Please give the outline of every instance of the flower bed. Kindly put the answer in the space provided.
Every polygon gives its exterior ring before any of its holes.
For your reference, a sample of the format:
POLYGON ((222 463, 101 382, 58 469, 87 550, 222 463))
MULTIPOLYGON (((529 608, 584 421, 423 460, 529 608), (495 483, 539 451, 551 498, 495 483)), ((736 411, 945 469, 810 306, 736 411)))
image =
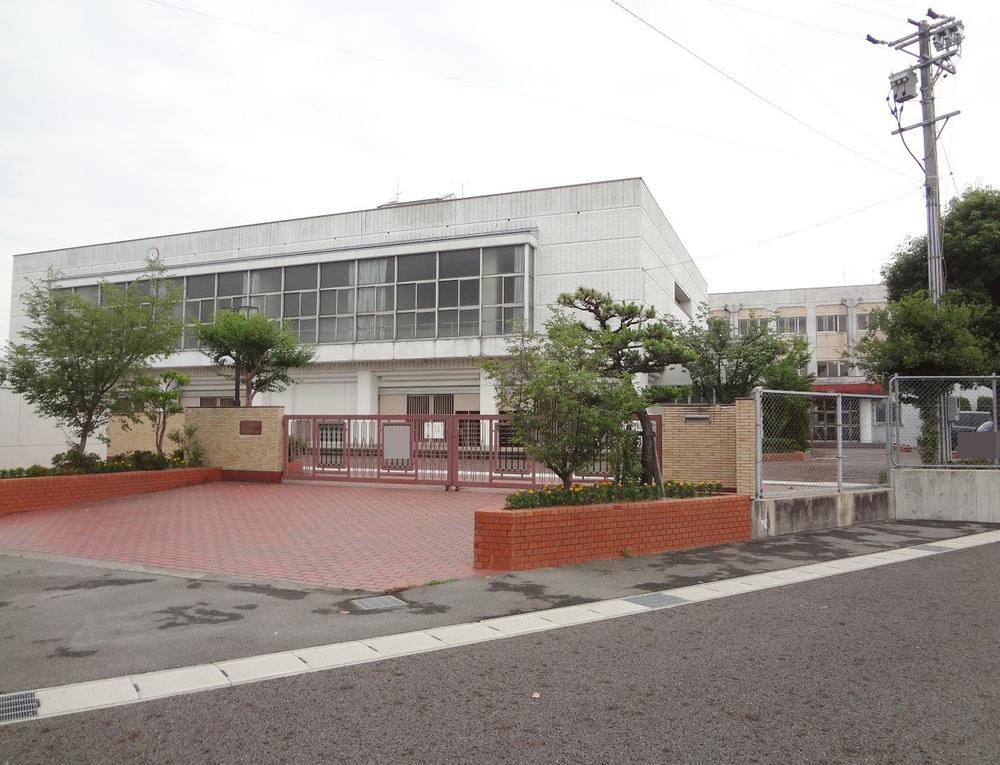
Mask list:
MULTIPOLYGON (((505 508, 516 509, 569 505, 587 505, 613 502, 654 500, 662 498, 656 486, 652 484, 618 484, 608 481, 592 484, 573 484, 569 489, 561 485, 546 486, 542 488, 517 491, 507 497, 505 508)), ((664 482, 664 496, 668 498, 684 498, 722 494, 722 483, 715 481, 687 482, 669 480, 664 482)))
POLYGON ((40 477, 27 477, 4 481, 0 491, 0 515, 17 512, 60 507, 110 498, 169 489, 222 480, 222 469, 217 467, 203 468, 177 468, 173 469, 100 473, 83 475, 59 475, 40 477))
POLYGON ((749 540, 751 527, 750 498, 743 495, 724 494, 704 497, 592 504, 476 511, 475 518, 474 564, 477 569, 514 570, 553 566, 749 540))

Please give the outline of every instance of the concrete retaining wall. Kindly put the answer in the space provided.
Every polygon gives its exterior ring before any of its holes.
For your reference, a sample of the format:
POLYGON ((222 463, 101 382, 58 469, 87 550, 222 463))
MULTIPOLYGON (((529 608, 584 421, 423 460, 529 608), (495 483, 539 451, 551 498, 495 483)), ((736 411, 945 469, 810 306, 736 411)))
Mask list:
POLYGON ((753 504, 752 533, 754 538, 758 538, 886 520, 896 517, 894 489, 883 488, 870 490, 850 491, 834 494, 794 497, 780 497, 755 500, 753 504))
POLYGON ((1000 470, 988 469, 896 469, 892 478, 896 492, 897 518, 985 522, 1000 523, 1000 470))

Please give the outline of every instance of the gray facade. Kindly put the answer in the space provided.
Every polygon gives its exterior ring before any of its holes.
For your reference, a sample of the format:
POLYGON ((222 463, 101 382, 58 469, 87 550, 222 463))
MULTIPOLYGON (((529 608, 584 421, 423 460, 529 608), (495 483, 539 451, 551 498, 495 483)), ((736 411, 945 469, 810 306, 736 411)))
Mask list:
MULTIPOLYGON (((247 302, 290 327, 304 343, 316 344, 316 361, 297 375, 299 382, 284 393, 260 395, 254 403, 284 405, 289 413, 404 413, 408 396, 453 396, 456 410, 496 413, 492 389, 478 367, 477 357, 503 354, 506 336, 522 327, 539 330, 558 294, 586 285, 686 320, 707 297, 706 282, 640 177, 475 197, 434 199, 342 213, 15 255, 13 265, 11 336, 26 323, 18 295, 51 267, 62 273, 62 285, 92 296, 99 281, 126 282, 141 274, 146 256, 157 255, 184 288, 187 323, 210 320, 215 310, 247 302)), ((176 352, 162 364, 192 374, 193 382, 185 391, 185 404, 209 404, 231 395, 228 383, 209 368, 190 330, 176 352)))

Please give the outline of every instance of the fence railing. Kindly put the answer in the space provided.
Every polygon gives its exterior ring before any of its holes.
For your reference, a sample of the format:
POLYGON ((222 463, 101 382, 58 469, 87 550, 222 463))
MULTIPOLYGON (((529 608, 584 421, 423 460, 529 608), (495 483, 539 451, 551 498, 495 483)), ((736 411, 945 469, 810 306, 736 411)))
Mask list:
POLYGON ((894 376, 889 383, 889 396, 892 415, 892 445, 890 459, 893 467, 940 467, 982 469, 994 469, 1000 466, 1000 445, 998 423, 997 396, 1000 378, 993 376, 894 376))
POLYGON ((756 496, 761 497, 781 495, 825 493, 887 485, 891 436, 888 399, 885 395, 755 389, 754 394, 756 413, 756 496))
MULTIPOLYGON (((556 475, 529 457, 504 415, 452 414, 447 415, 289 415, 285 417, 285 474, 287 478, 398 483, 416 483, 461 486, 528 488, 559 482, 556 475)), ((605 453, 573 478, 581 483, 610 479, 615 474, 611 456, 605 453)), ((652 416, 656 433, 661 433, 661 417, 652 416)))

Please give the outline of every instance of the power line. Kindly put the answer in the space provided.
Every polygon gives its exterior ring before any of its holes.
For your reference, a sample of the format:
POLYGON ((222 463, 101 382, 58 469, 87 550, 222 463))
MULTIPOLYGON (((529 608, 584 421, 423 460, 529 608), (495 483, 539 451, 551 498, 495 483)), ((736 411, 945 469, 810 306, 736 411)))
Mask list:
POLYGON ((332 48, 354 56, 371 60, 386 66, 417 73, 425 76, 452 81, 470 87, 481 88, 514 97, 533 100, 627 122, 717 142, 763 151, 802 155, 784 148, 767 146, 702 132, 694 131, 668 124, 603 110, 567 101, 520 92, 450 74, 408 65, 345 46, 331 46, 303 37, 197 10, 162 0, 145 0, 151 4, 256 32, 322 49, 332 48))
POLYGON ((847 32, 771 13, 770 13, 723 0, 710 0, 714 4, 727 6, 761 16, 813 29, 847 37, 861 41, 865 40, 861 35, 847 32))
POLYGON ((891 19, 894 21, 898 21, 898 15, 892 15, 882 12, 858 6, 838 0, 823 0, 824 2, 858 11, 891 19))
POLYGON ((862 159, 869 163, 893 173, 908 178, 907 174, 886 165, 861 153, 805 121, 770 99, 755 90, 672 37, 665 32, 630 9, 617 0, 608 0, 614 5, 707 67, 759 100, 815 134, 862 159))
POLYGON ((901 193, 896 193, 891 196, 802 227, 794 229, 745 245, 728 249, 698 258, 690 258, 671 264, 641 270, 645 272, 657 270, 687 263, 699 264, 707 260, 731 254, 735 252, 748 250, 818 228, 832 224, 874 208, 880 206, 901 200, 921 190, 923 186, 911 186, 901 193))
MULTIPOLYGON (((795 78, 798 82, 831 110, 838 115, 859 134, 880 151, 888 155, 888 150, 880 144, 866 131, 858 125, 842 110, 824 96, 821 91, 799 76, 798 72, 764 42, 752 32, 748 30, 721 6, 729 6, 754 12, 754 10, 722 0, 709 0, 729 21, 756 41, 758 45, 762 50, 795 78)), ((858 40, 864 40, 860 36, 856 36, 858 40)), ((761 14, 767 16, 772 14, 761 14)))
POLYGON ((946 145, 942 142, 941 146, 947 167, 948 167, 949 175, 957 196, 960 196, 960 192, 956 178, 951 165, 949 156, 946 145))

